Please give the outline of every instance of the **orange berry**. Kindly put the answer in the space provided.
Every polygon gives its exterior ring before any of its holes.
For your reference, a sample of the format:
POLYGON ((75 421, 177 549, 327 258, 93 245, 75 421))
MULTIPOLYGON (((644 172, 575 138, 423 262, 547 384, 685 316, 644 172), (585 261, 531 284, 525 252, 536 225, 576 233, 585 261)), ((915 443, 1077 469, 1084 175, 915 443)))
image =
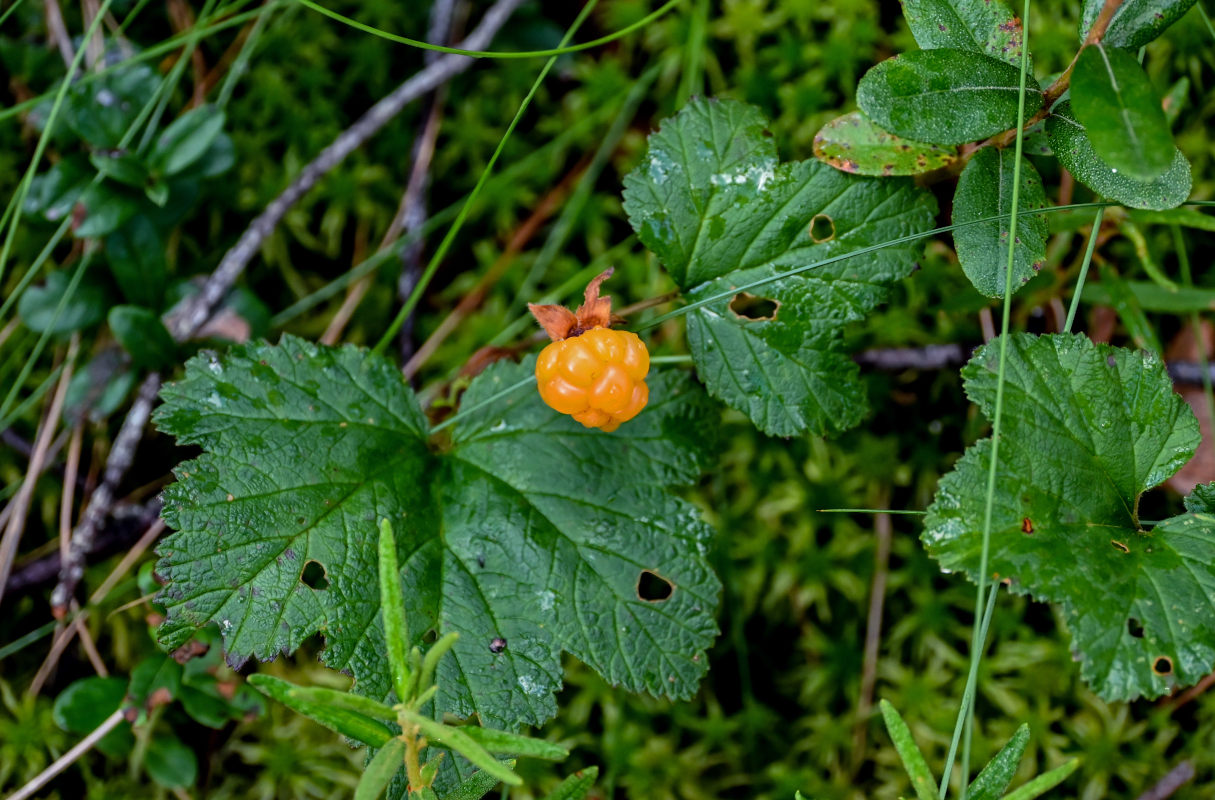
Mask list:
POLYGON ((541 353, 536 364, 536 375, 540 394, 545 403, 559 412, 571 415, 585 426, 611 431, 640 412, 648 400, 648 388, 644 381, 649 369, 649 356, 645 344, 632 332, 597 327, 574 336, 550 343, 541 353))

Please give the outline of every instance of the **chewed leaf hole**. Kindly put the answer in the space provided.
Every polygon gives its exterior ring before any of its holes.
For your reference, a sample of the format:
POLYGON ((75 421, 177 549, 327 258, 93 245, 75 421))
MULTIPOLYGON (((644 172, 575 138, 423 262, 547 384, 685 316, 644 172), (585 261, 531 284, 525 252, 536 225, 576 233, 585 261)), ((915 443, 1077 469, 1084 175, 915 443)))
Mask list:
POLYGON ((649 570, 643 570, 638 578, 637 591, 639 599, 649 602, 661 602, 666 600, 673 594, 674 584, 656 573, 649 570))
POLYGON ((1123 542, 1116 540, 1111 540, 1111 545, 1116 549, 1124 553, 1129 553, 1130 551, 1128 545, 1123 542))
POLYGON ((809 226, 809 237, 816 243, 823 243, 834 239, 836 231, 834 221, 830 216, 823 214, 817 214, 812 219, 809 226))
POLYGON ((1135 638, 1143 638, 1144 634, 1144 629, 1141 623, 1137 619, 1132 617, 1127 620, 1127 628, 1130 635, 1135 638))
POLYGON ((1153 672, 1159 676, 1166 676, 1172 674, 1173 670, 1173 662, 1168 656, 1162 656, 1156 658, 1153 663, 1153 672))
POLYGON ((300 577, 300 581, 304 584, 315 590, 324 590, 329 588, 329 582, 324 567, 318 562, 314 560, 309 560, 305 565, 300 577))
POLYGON ((754 321, 768 321, 777 319, 780 302, 756 296, 746 292, 739 292, 731 301, 729 305, 730 310, 738 317, 754 321))

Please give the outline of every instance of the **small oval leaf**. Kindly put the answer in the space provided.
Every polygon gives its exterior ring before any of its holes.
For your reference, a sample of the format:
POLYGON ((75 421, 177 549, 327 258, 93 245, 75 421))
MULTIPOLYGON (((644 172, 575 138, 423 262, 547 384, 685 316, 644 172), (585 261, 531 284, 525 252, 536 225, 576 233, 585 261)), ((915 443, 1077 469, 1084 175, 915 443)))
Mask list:
MULTIPOLYGON (((1016 152, 986 147, 975 153, 960 177, 954 199, 953 222, 959 224, 1010 213, 1016 169, 1016 152)), ((953 233, 958 258, 963 270, 977 290, 989 297, 1002 297, 1004 292, 1008 249, 1009 219, 970 225, 956 229, 953 233)), ((1044 216, 1025 212, 1045 207, 1047 202, 1041 179, 1036 169, 1023 157, 1020 164, 1020 197, 1013 260, 1012 288, 1014 292, 1031 279, 1044 264, 1048 226, 1044 216)))
MULTIPOLYGON (((1014 127, 1018 117, 1020 70, 1007 63, 979 53, 949 48, 908 52, 882 62, 868 71, 858 85, 857 102, 868 117, 884 129, 917 141, 954 145, 986 138, 1014 127)), ((1025 114, 1027 119, 1041 108, 1043 100, 1039 85, 1031 77, 1027 77, 1025 114)))
POLYGON ((1176 150, 1160 100, 1136 58, 1128 51, 1093 44, 1083 49, 1077 61, 1071 82, 1072 107, 1078 121, 1084 125, 1095 152, 1111 167, 1138 180, 1149 181, 1161 176, 1170 168, 1176 150))
POLYGON ((1178 149, 1174 147, 1171 166, 1165 174, 1151 181, 1138 180, 1112 167, 1097 155, 1084 127, 1074 116, 1070 103, 1063 103, 1055 108, 1047 123, 1047 131, 1051 146, 1062 164, 1079 180, 1099 195, 1133 208, 1163 210, 1176 207, 1187 199, 1192 187, 1191 165, 1178 149))
POLYGON ((904 176, 925 173, 951 164, 957 157, 956 148, 912 141, 884 131, 859 112, 852 112, 828 122, 816 135, 814 141, 814 154, 820 160, 844 172, 873 176, 904 176))

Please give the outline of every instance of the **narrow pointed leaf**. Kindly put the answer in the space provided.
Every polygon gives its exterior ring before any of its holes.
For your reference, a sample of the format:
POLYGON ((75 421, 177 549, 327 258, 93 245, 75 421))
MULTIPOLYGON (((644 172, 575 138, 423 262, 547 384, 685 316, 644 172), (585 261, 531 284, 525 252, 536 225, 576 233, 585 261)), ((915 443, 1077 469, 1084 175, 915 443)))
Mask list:
POLYGON ((858 178, 815 162, 778 163, 774 144, 763 133, 764 120, 755 109, 734 101, 693 101, 651 137, 645 158, 625 180, 625 208, 639 237, 657 256, 693 302, 716 298, 688 314, 688 340, 697 369, 711 393, 744 412, 766 433, 787 436, 807 431, 819 434, 847 429, 861 420, 867 408, 856 365, 841 346, 842 327, 861 318, 886 298, 889 285, 911 273, 920 247, 910 242, 818 267, 818 263, 845 253, 931 228, 935 210, 933 197, 907 180, 858 178), (748 311, 740 304, 765 300, 769 311, 748 311), (745 294, 734 290, 753 281, 771 281, 745 294), (800 267, 806 270, 796 275, 783 274, 800 267))
POLYGON ((459 729, 490 753, 532 757, 559 762, 569 756, 569 751, 559 745, 543 740, 494 729, 477 726, 466 726, 459 729))
POLYGON ((1084 127, 1073 115, 1070 103, 1065 102, 1055 107, 1047 122, 1047 132, 1050 143, 1061 164, 1079 180, 1099 195, 1133 208, 1159 210, 1174 208, 1187 199, 1192 187, 1191 165, 1176 147, 1172 150, 1170 169, 1161 176, 1150 181, 1138 180, 1111 167, 1096 153, 1084 127))
MULTIPOLYGON (((870 119, 885 130, 916 141, 953 145, 979 140, 1015 127, 1018 116, 1020 70, 1008 63, 979 53, 949 48, 906 52, 880 63, 866 73, 857 87, 857 103, 870 119)), ((1026 91, 1026 117, 1031 116, 1041 108, 1043 100, 1039 85, 1029 76, 1026 91)))
POLYGON ((1040 775, 1029 781, 1004 797, 1003 800, 1034 800, 1060 784, 1070 776, 1080 765, 1080 759, 1073 759, 1060 766, 1040 775))
MULTIPOLYGON (((1169 478, 1192 457, 1200 439, 1197 422, 1187 404, 1175 393, 1162 361, 1155 354, 1097 345, 1082 335, 1013 335, 1008 342, 1003 425, 990 544, 990 576, 1009 581, 1011 590, 1060 604, 1085 681, 1109 701, 1158 696, 1204 677, 1215 660, 1215 516, 1185 513, 1145 530, 1137 518, 1140 494, 1169 478)), ((943 480, 925 519, 924 543, 943 568, 977 577, 991 444, 986 438, 971 447, 943 480)), ((962 371, 968 395, 990 418, 995 400, 1000 346, 997 340, 981 348, 962 371)))
POLYGON ((411 696, 409 660, 408 652, 410 641, 404 613, 404 601, 401 589, 399 568, 396 556, 396 545, 391 523, 383 518, 380 522, 380 532, 378 542, 378 576, 387 654, 394 687, 400 702, 408 702, 411 696))
POLYGON ((438 664, 444 655, 449 652, 460 636, 455 632, 446 634, 435 642, 429 649, 418 668, 419 675, 418 686, 428 689, 432 683, 438 664))
POLYGON ((248 682, 262 693, 338 733, 373 747, 381 747, 394 736, 393 731, 381 722, 345 708, 340 708, 300 697, 294 692, 301 688, 275 677, 263 674, 256 674, 249 677, 248 682))
POLYGON ((1175 147, 1160 100, 1136 58, 1127 51, 1099 44, 1085 47, 1077 60, 1071 81, 1072 108, 1078 121, 1083 124, 1095 152, 1112 168, 1137 180, 1151 181, 1165 174, 1172 165, 1175 147))
POLYGON ((594 786, 594 783, 598 776, 598 766, 593 766, 568 776, 554 791, 545 796, 544 800, 586 800, 594 786))
MULTIPOLYGON (((1011 212, 1013 190, 1016 180, 1016 158, 1014 150, 986 147, 975 153, 960 176, 954 199, 953 222, 960 224, 1011 212)), ((1010 228, 1009 218, 957 228, 953 233, 958 258, 964 272, 978 291, 990 297, 1001 297, 1004 291, 1010 228)), ((1022 157, 1020 164, 1020 196, 1013 264, 1012 286, 1014 292, 1036 275, 1045 262, 1048 225, 1044 216, 1027 212, 1045 207, 1047 202, 1041 178, 1031 162, 1022 157)))
POLYGON ((968 789, 967 796, 970 800, 999 800, 1002 796, 1015 774, 1029 742, 1030 736, 1028 724, 1022 724, 1006 744, 982 770, 968 789))
POLYGON ((981 3, 967 0, 902 0, 903 14, 918 45, 923 49, 954 48, 982 53, 1019 66, 1023 39, 1021 22, 1004 0, 985 0, 981 3))
MULTIPOLYGON (((1115 47, 1135 49, 1155 39, 1167 28, 1182 17, 1195 4, 1196 0, 1124 0, 1118 6, 1102 39, 1105 44, 1115 47)), ((1079 40, 1085 41, 1106 0, 1084 0, 1079 30, 1079 40)))
POLYGON ((396 712, 393 707, 370 698, 351 693, 320 687, 305 687, 295 686, 289 691, 292 697, 306 702, 346 709, 375 719, 396 721, 396 712))
POLYGON ((860 112, 852 112, 828 122, 816 135, 814 141, 814 155, 820 160, 841 171, 867 176, 904 176, 924 173, 952 164, 957 158, 956 148, 911 141, 886 132, 876 126, 860 112))
MULTIPOLYGON (((705 649, 714 639, 719 585, 706 559, 708 530, 696 509, 664 488, 694 481, 707 457, 710 406, 689 377, 676 371, 650 373, 651 402, 639 416, 613 435, 589 430, 545 406, 534 389, 503 396, 455 426, 447 452, 431 453, 422 412, 395 364, 354 347, 328 348, 285 336, 281 344, 235 346, 223 360, 207 353, 189 361, 183 381, 165 387, 156 424, 205 452, 178 467, 179 481, 167 490, 164 517, 179 531, 161 542, 159 573, 169 579, 161 595, 169 617, 158 635, 167 647, 179 646, 210 621, 219 626, 230 663, 292 651, 318 630, 326 633, 325 664, 352 673, 357 693, 382 700, 392 689, 378 590, 377 521, 392 520, 412 648, 430 630, 461 635, 437 667, 436 708, 501 728, 543 723, 554 713, 563 649, 582 659, 616 685, 673 697, 690 697, 706 667, 705 649), (644 570, 661 576, 674 587, 669 598, 655 603, 638 596, 637 583, 644 570), (310 561, 324 570, 326 586, 304 581, 310 561)), ((474 405, 534 372, 534 358, 521 364, 499 363, 480 375, 466 391, 463 402, 474 405)))
POLYGON ((521 785, 522 779, 516 774, 492 756, 474 739, 461 729, 445 725, 417 712, 401 710, 401 718, 417 726, 432 745, 438 745, 457 752, 485 772, 510 785, 521 785))
POLYGON ((394 737, 378 750, 366 767, 355 789, 354 800, 375 800, 381 796, 398 771, 402 768, 406 744, 400 738, 394 737))
POLYGON ((926 762, 907 725, 897 710, 887 700, 881 700, 880 709, 888 731, 908 775, 911 780, 918 800, 938 800, 938 790, 936 782, 926 762))

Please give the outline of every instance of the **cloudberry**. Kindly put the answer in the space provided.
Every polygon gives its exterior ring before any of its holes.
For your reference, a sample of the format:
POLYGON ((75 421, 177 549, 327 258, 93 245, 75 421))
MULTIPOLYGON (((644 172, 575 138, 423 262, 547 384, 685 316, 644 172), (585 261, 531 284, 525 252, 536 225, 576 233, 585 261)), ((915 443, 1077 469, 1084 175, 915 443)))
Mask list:
POLYGON ((649 370, 649 355, 644 343, 632 332, 611 330, 610 298, 598 296, 599 287, 614 271, 609 269, 591 281, 585 292, 585 302, 574 313, 561 306, 532 304, 528 307, 553 340, 541 353, 536 364, 536 375, 540 394, 545 403, 557 411, 572 416, 586 427, 594 427, 610 432, 639 413, 648 400, 648 388, 644 380, 649 370))

